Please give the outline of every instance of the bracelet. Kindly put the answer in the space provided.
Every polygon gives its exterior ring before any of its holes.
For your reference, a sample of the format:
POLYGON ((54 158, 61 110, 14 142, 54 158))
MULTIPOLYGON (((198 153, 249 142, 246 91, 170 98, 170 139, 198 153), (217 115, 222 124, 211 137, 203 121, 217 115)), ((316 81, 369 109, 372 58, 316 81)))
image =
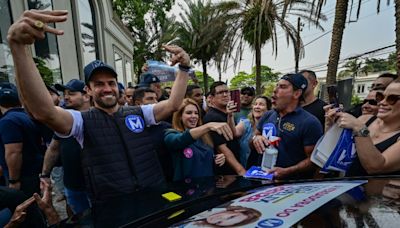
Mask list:
POLYGON ((189 66, 185 66, 181 64, 180 63, 178 67, 179 69, 180 70, 188 73, 191 69, 191 67, 189 66))

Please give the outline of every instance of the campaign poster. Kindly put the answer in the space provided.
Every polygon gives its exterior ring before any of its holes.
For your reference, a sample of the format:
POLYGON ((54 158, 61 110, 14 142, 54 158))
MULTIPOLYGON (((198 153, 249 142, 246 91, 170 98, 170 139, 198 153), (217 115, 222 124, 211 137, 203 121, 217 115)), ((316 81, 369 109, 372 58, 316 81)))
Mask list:
POLYGON ((312 212, 331 200, 351 189, 367 182, 360 180, 355 181, 328 182, 312 183, 302 183, 268 187, 253 193, 234 200, 218 207, 205 211, 179 223, 173 225, 172 227, 244 227, 272 228, 275 227, 290 227, 312 212))

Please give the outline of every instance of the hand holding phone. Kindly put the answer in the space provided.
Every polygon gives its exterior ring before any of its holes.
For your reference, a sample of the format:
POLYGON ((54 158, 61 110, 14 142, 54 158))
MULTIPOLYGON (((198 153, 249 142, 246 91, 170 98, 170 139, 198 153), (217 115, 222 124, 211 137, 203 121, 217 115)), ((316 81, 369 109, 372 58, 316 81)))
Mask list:
POLYGON ((236 106, 235 110, 233 111, 236 112, 240 112, 240 90, 236 89, 238 90, 232 90, 230 91, 231 101, 233 101, 233 102, 236 106))
POLYGON ((332 104, 334 108, 335 107, 339 107, 339 101, 338 96, 337 89, 336 85, 331 85, 333 86, 328 86, 327 89, 328 94, 329 104, 332 104))

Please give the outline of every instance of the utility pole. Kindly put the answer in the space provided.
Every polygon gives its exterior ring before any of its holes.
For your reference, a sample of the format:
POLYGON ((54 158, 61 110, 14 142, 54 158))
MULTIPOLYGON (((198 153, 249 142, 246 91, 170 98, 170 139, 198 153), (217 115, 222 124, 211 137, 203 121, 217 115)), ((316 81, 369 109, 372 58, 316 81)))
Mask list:
POLYGON ((297 34, 295 50, 295 73, 298 73, 299 71, 299 67, 300 49, 301 48, 300 45, 301 45, 300 38, 301 27, 302 27, 301 23, 301 19, 302 18, 298 17, 297 24, 297 34))

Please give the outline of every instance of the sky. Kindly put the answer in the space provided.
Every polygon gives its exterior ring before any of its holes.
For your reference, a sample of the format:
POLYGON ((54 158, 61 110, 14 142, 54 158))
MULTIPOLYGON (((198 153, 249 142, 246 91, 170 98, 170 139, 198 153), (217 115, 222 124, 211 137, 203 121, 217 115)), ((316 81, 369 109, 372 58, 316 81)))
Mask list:
MULTIPOLYGON (((344 32, 340 59, 343 59, 383 47, 395 44, 395 19, 394 2, 387 6, 385 1, 381 1, 381 9, 379 14, 377 14, 377 0, 362 0, 361 13, 357 22, 347 23, 344 32)), ((329 56, 331 36, 331 30, 333 26, 334 17, 335 1, 330 0, 323 6, 322 11, 327 17, 327 21, 321 23, 325 31, 318 30, 313 26, 305 25, 301 34, 305 48, 305 57, 299 61, 299 69, 311 68, 316 72, 318 77, 324 77, 326 73, 326 65, 329 56), (310 66, 321 64, 322 67, 316 68, 310 66), (326 33, 329 32, 320 38, 317 38, 326 33)), ((288 46, 285 35, 280 35, 278 38, 278 54, 276 57, 272 55, 272 49, 270 41, 262 49, 262 58, 261 63, 270 67, 275 71, 286 73, 294 72, 294 54, 292 45, 288 46)), ((228 80, 240 71, 244 71, 250 73, 252 68, 255 64, 254 54, 250 48, 246 47, 244 51, 241 63, 239 69, 234 69, 233 62, 229 63, 230 68, 225 72, 222 73, 222 81, 228 80)), ((387 57, 389 52, 393 52, 395 47, 362 57, 381 58, 387 57)), ((215 67, 211 65, 207 67, 209 75, 216 79, 218 78, 218 72, 215 67)), ((175 5, 172 9, 171 13, 178 15, 181 10, 178 4, 184 2, 181 0, 177 0, 175 5)), ((353 1, 353 11, 351 14, 351 20, 355 20, 358 1, 353 1)), ((297 18, 289 16, 288 21, 293 22, 297 25, 297 18)), ((201 65, 196 65, 195 70, 202 71, 201 65)), ((214 3, 223 0, 213 0, 214 3)), ((277 34, 282 34, 279 30, 277 34)), ((348 10, 348 18, 350 14, 348 10)))

